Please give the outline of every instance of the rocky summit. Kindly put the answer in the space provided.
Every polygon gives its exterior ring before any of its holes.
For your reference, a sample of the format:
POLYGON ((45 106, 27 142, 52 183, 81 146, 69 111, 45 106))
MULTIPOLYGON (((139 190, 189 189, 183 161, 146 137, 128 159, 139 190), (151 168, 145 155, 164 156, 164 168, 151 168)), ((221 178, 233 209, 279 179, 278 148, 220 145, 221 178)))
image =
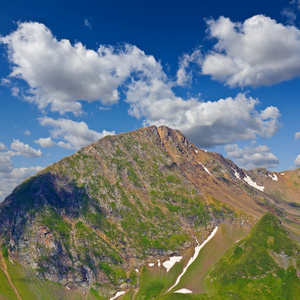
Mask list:
POLYGON ((132 132, 106 137, 45 169, 22 183, 0 204, 0 233, 2 250, 0 264, 0 299, 189 299, 226 299, 233 297, 240 299, 300 299, 300 244, 300 171, 273 172, 263 169, 245 171, 219 154, 197 148, 179 131, 164 127, 149 126, 132 132), (174 284, 192 257, 193 261, 173 289, 174 284), (196 250, 204 241, 205 245, 196 257, 196 250), (215 228, 215 236, 210 236, 215 228))

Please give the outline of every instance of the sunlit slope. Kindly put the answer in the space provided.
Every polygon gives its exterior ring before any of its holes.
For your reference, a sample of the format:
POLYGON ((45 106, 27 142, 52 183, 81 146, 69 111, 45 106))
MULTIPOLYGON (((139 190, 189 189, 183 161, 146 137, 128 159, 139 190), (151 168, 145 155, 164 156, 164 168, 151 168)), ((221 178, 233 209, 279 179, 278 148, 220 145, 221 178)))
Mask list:
POLYGON ((250 234, 245 238, 237 243, 232 249, 225 254, 208 275, 206 279, 206 287, 208 294, 212 295, 216 298, 223 298, 234 297, 244 299, 300 299, 300 276, 299 271, 300 267, 299 244, 294 241, 290 238, 288 233, 281 224, 279 220, 270 213, 267 213, 254 227, 250 234))
MULTIPOLYGON (((229 229, 235 226, 243 231, 241 238, 268 210, 276 215, 296 238, 300 238, 300 225, 296 200, 297 185, 293 184, 293 207, 285 198, 276 197, 274 193, 275 188, 283 190, 289 186, 289 182, 296 181, 296 172, 284 175, 260 169, 249 171, 241 169, 231 161, 216 153, 197 148, 179 131, 164 127, 149 126, 132 132, 106 137, 88 146, 52 165, 22 183, 0 205, 0 239, 9 261, 31 271, 38 278, 61 284, 63 291, 74 291, 108 299, 115 295, 117 291, 128 292, 125 296, 142 294, 146 287, 143 281, 143 270, 149 261, 164 261, 173 255, 182 255, 186 260, 196 245, 195 236, 201 244, 215 227, 227 228, 216 247, 222 251, 214 251, 215 257, 208 263, 205 255, 197 268, 193 267, 182 279, 182 288, 187 281, 195 294, 205 291, 203 281, 209 269, 231 246, 237 234, 229 229)), ((170 274, 159 273, 163 283, 154 297, 165 293, 178 274, 174 271, 179 266, 175 267, 170 274)), ((157 275, 154 271, 154 282, 157 275)), ((286 197, 292 193, 287 191, 286 197)))

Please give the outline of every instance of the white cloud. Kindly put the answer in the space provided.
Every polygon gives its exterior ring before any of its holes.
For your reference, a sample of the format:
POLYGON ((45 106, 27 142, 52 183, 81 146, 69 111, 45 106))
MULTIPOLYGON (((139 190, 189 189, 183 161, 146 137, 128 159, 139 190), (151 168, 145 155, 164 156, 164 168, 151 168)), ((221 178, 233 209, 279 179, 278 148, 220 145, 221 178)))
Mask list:
POLYGON ((44 148, 47 147, 53 147, 57 144, 49 137, 47 138, 38 138, 40 139, 33 141, 38 144, 42 147, 44 148))
POLYGON ((74 147, 76 146, 72 146, 70 143, 66 143, 62 141, 60 141, 56 144, 59 146, 66 149, 74 149, 78 149, 74 147))
MULTIPOLYGON (((43 168, 38 166, 34 167, 26 168, 14 168, 11 160, 11 156, 22 155, 29 157, 33 157, 40 156, 41 154, 40 150, 36 150, 23 143, 18 140, 14 140, 10 147, 18 152, 12 151, 0 152, 0 202, 8 195, 10 194, 15 187, 28 177, 41 170, 43 168)), ((6 147, 2 147, 2 151, 6 149, 6 147)), ((0 146, 3 145, 2 143, 0 143, 0 146)))
POLYGON ((11 172, 0 172, 0 177, 18 179, 25 179, 35 173, 43 169, 42 167, 38 166, 34 167, 26 168, 13 168, 11 172))
POLYGON ((0 172, 7 173, 7 172, 11 172, 13 168, 12 163, 10 158, 11 157, 4 153, 2 153, 0 151, 0 172))
POLYGON ((74 46, 67 39, 57 40, 45 25, 34 22, 19 23, 17 30, 6 36, 0 38, 0 43, 6 44, 8 48, 9 59, 12 65, 12 72, 9 78, 17 80, 22 79, 29 85, 29 89, 17 92, 24 99, 35 104, 41 109, 50 106, 51 110, 63 113, 67 111, 77 112, 81 111, 81 100, 98 101, 105 105, 111 105, 117 103, 119 99, 119 93, 118 89, 131 75, 139 78, 150 77, 160 77, 164 76, 161 65, 152 56, 148 56, 135 46, 126 45, 122 48, 117 48, 101 45, 97 51, 89 50, 78 41, 74 46))
MULTIPOLYGON (((0 39, 0 41, 8 46, 10 59, 13 70, 9 79, 17 81, 23 78, 29 85, 29 90, 21 92, 27 101, 33 102, 42 109, 48 106, 53 110, 62 113, 68 111, 77 112, 81 111, 81 100, 94 101, 99 101, 106 107, 118 102, 119 98, 119 87, 125 87, 126 100, 130 106, 130 114, 138 118, 144 118, 144 124, 165 125, 182 130, 191 140, 204 147, 230 143, 240 140, 255 139, 257 135, 264 137, 272 137, 279 128, 278 119, 280 115, 277 107, 268 107, 262 111, 257 110, 259 101, 243 94, 213 102, 202 102, 195 98, 184 99, 175 95, 172 88, 177 85, 185 86, 192 78, 191 65, 200 65, 203 59, 199 49, 195 50, 192 54, 183 56, 179 63, 179 68, 175 82, 169 79, 163 71, 161 64, 152 56, 148 56, 135 46, 126 45, 122 48, 116 48, 108 46, 100 46, 98 51, 89 50, 79 42, 73 45, 67 40, 59 40, 55 38, 47 27, 39 23, 20 23, 16 31, 0 39)), ((89 129, 86 123, 62 119, 56 120, 49 118, 40 118, 41 125, 55 127, 50 132, 50 140, 37 140, 44 144, 54 142, 59 146, 71 149, 78 149, 91 143, 104 136, 106 132, 99 133, 89 129)), ((229 63, 224 72, 228 72, 231 62, 228 58, 229 63)))
POLYGON ((295 135, 295 140, 299 140, 300 138, 300 132, 296 132, 295 135))
POLYGON ((43 169, 42 167, 36 166, 37 167, 23 168, 12 168, 10 172, 2 172, 0 168, 0 202, 4 200, 4 198, 10 194, 15 187, 28 177, 43 169))
POLYGON ((0 143, 0 151, 2 151, 6 149, 7 148, 1 141, 0 143))
POLYGON ((270 85, 294 78, 300 76, 300 30, 293 26, 285 26, 268 17, 261 15, 257 15, 244 21, 244 23, 238 23, 232 22, 229 18, 221 17, 216 20, 207 20, 210 36, 218 40, 213 50, 204 57, 202 68, 202 74, 211 75, 214 80, 222 81, 232 87, 238 86, 242 87, 249 86, 255 86, 270 85))
POLYGON ((294 162, 297 167, 300 167, 300 153, 296 158, 294 162))
POLYGON ((231 145, 226 145, 225 148, 226 152, 228 156, 228 157, 233 158, 242 158, 244 154, 244 153, 243 149, 239 148, 237 144, 229 144, 231 145))
POLYGON ((239 148, 237 144, 229 145, 225 146, 228 157, 233 158, 239 166, 248 169, 252 169, 261 167, 264 168, 271 168, 275 167, 279 164, 279 160, 274 154, 270 152, 270 149, 266 146, 260 145, 256 147, 251 146, 247 146, 243 148, 239 148))
POLYGON ((29 130, 26 130, 24 133, 25 135, 30 136, 31 134, 29 130))
POLYGON ((40 149, 37 150, 31 147, 27 144, 25 144, 17 139, 13 139, 13 141, 11 144, 11 149, 16 151, 17 152, 11 151, 7 152, 8 154, 12 156, 21 155, 28 157, 37 157, 42 156, 42 153, 40 149))
POLYGON ((46 117, 38 119, 42 126, 49 126, 54 128, 50 132, 51 138, 56 139, 61 138, 66 141, 60 141, 56 144, 59 146, 70 149, 79 149, 92 143, 98 140, 107 135, 112 135, 116 132, 111 132, 104 130, 100 133, 92 130, 88 128, 87 124, 84 122, 77 122, 70 120, 66 119, 62 119, 55 120, 51 118, 46 117))
POLYGON ((255 139, 257 135, 268 138, 274 135, 277 131, 279 127, 278 119, 280 114, 277 108, 273 107, 268 107, 264 110, 259 112, 255 108, 259 103, 258 99, 247 98, 245 94, 239 94, 234 98, 228 98, 213 102, 201 102, 197 99, 193 98, 185 100, 174 95, 169 85, 159 80, 154 80, 150 82, 136 82, 130 86, 127 95, 127 101, 130 105, 130 114, 138 118, 145 118, 144 125, 165 125, 179 129, 191 140, 199 146, 204 147, 210 147, 215 145, 226 144, 239 140, 244 140, 255 139))
POLYGON ((190 55, 186 54, 183 55, 179 62, 179 68, 177 72, 177 79, 176 84, 179 86, 185 86, 191 82, 192 80, 192 72, 187 72, 188 67, 191 63, 195 63, 197 65, 201 65, 202 60, 202 56, 200 50, 198 49, 191 54, 190 55))
POLYGON ((109 107, 99 107, 99 110, 104 111, 111 110, 111 108, 109 107))

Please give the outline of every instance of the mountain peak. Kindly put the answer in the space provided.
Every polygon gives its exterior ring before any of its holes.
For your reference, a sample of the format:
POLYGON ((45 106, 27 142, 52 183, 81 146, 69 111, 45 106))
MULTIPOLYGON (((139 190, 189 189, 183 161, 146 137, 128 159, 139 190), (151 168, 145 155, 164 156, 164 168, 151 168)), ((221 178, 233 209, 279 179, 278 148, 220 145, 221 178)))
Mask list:
MULTIPOLYGON (((202 240, 218 223, 237 224, 250 227, 267 211, 271 211, 287 219, 288 203, 276 201, 271 193, 275 184, 274 177, 258 178, 260 182, 254 182, 255 174, 247 172, 219 154, 198 149, 178 130, 174 130, 165 126, 150 126, 127 133, 105 137, 52 165, 27 180, 14 190, 0 207, 0 234, 3 246, 7 248, 10 256, 23 264, 28 265, 40 276, 50 280, 83 288, 91 287, 98 283, 116 288, 126 285, 129 273, 145 264, 150 258, 165 259, 173 253, 181 253, 195 245, 195 236, 202 240), (257 189, 261 184, 266 187, 263 191, 257 189)), ((284 181, 278 179, 276 188, 283 187, 284 181)), ((289 222, 300 222, 295 218, 289 222)))

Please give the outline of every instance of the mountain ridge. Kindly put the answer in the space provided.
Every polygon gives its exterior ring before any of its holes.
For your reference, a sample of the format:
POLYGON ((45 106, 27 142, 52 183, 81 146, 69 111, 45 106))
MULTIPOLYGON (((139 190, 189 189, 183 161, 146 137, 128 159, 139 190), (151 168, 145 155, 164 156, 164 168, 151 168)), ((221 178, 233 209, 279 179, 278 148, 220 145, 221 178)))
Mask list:
POLYGON ((61 283, 70 288, 80 288, 86 290, 94 286, 107 295, 117 288, 133 288, 139 286, 133 275, 135 269, 139 269, 150 259, 164 259, 173 254, 183 253, 195 245, 194 235, 202 242, 216 224, 229 223, 250 228, 266 211, 272 211, 291 229, 295 237, 299 237, 299 200, 295 197, 291 197, 293 201, 286 201, 284 197, 289 198, 297 192, 298 184, 290 187, 286 178, 298 179, 297 171, 282 176, 278 173, 260 169, 247 172, 219 154, 197 148, 178 130, 173 130, 165 126, 152 126, 127 133, 106 137, 53 164, 21 184, 0 205, 0 234, 3 246, 7 249, 10 258, 31 267, 39 277, 61 283), (277 179, 275 187, 279 192, 287 190, 283 196, 277 198, 274 191, 275 176, 277 179), (254 185, 264 186, 264 190, 257 189, 254 185), (248 176, 251 181, 245 181, 248 176))

